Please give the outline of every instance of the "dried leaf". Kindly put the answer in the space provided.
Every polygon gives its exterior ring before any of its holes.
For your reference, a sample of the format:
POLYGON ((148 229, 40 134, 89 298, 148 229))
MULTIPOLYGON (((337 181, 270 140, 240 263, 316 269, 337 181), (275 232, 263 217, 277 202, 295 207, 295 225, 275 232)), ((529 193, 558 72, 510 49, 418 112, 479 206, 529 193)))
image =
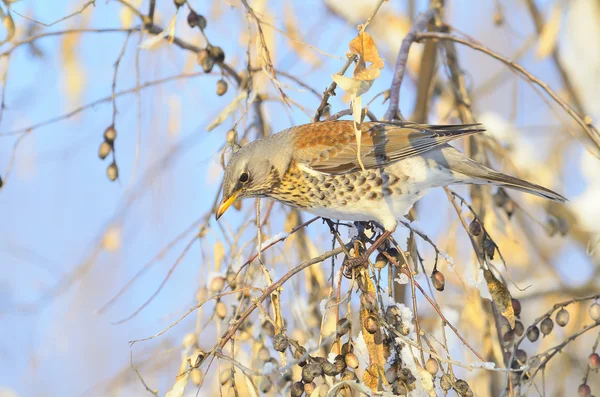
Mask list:
POLYGON ((341 88, 346 91, 350 94, 356 96, 360 96, 369 90, 373 83, 373 80, 359 80, 338 74, 332 75, 332 76, 333 81, 341 88))
POLYGON ((506 286, 496 278, 490 269, 484 269, 484 276, 488 286, 488 288, 493 300, 501 314, 507 319, 512 329, 515 327, 515 316, 512 304, 512 298, 506 286))
POLYGON ((359 55, 363 60, 367 62, 371 62, 373 66, 380 69, 384 67, 384 61, 380 56, 377 48, 371 36, 366 32, 360 31, 358 36, 351 41, 349 45, 350 51, 354 54, 359 55))
POLYGON ((550 12, 550 16, 542 28, 539 37, 535 55, 537 59, 542 60, 551 54, 555 49, 561 24, 563 13, 561 2, 557 1, 553 3, 550 12))
POLYGON ((425 369, 418 365, 417 364, 417 369, 420 377, 423 388, 427 393, 430 397, 436 397, 437 395, 435 391, 433 379, 432 374, 425 369))
POLYGON ((182 375, 178 376, 176 381, 171 390, 170 390, 166 393, 165 397, 179 397, 183 396, 184 391, 189 379, 189 372, 185 371, 182 375))
POLYGON ((360 127, 362 114, 362 97, 358 96, 352 100, 352 105, 354 122, 354 126, 355 136, 357 144, 357 158, 358 162, 361 167, 362 171, 365 172, 365 169, 361 157, 361 142, 362 132, 360 127))
POLYGON ((176 20, 177 14, 175 14, 171 20, 168 25, 163 31, 156 35, 151 36, 142 42, 139 46, 140 49, 150 49, 160 42, 166 37, 169 36, 173 39, 176 24, 176 20))

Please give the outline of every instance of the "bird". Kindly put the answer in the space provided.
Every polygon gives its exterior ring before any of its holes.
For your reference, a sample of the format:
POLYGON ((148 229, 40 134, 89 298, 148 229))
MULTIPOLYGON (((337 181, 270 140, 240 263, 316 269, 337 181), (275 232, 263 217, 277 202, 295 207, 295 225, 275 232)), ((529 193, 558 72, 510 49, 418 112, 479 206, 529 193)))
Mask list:
POLYGON ((360 123, 360 150, 357 143, 354 120, 336 120, 299 125, 253 141, 235 151, 225 167, 223 183, 223 196, 215 212, 217 221, 236 200, 252 197, 266 197, 321 217, 345 221, 376 221, 388 232, 395 232, 398 222, 429 189, 451 185, 470 184, 491 185, 518 190, 558 202, 566 202, 565 197, 544 187, 498 172, 471 159, 448 142, 485 131, 481 124, 447 125, 426 125, 409 122, 393 122, 377 121, 360 123))

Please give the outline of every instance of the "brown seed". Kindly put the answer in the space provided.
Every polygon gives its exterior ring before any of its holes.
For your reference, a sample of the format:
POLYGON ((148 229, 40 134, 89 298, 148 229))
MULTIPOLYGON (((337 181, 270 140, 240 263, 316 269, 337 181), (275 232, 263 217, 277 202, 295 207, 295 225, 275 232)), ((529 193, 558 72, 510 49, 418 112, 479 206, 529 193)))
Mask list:
POLYGON ((347 366, 345 362, 344 356, 340 355, 337 355, 334 360, 334 364, 338 373, 340 373, 345 370, 347 366))
MULTIPOLYGON (((305 348, 301 346, 298 347, 298 348, 294 350, 293 355, 294 359, 298 360, 299 359, 304 356, 307 352, 305 348)), ((306 365, 306 360, 301 360, 298 365, 302 367, 306 365)))
POLYGON ((104 138, 106 142, 111 143, 116 139, 117 133, 115 128, 114 125, 109 125, 104 132, 104 138))
POLYGON ((512 304, 515 316, 520 316, 521 312, 521 304, 519 300, 513 298, 512 300, 512 304))
POLYGON ((277 333, 273 338, 273 346, 276 351, 280 352, 284 352, 287 348, 289 346, 289 342, 286 336, 282 333, 277 333))
POLYGON ((349 380, 356 380, 358 379, 355 373, 352 371, 348 369, 345 369, 342 374, 342 380, 346 381, 349 380))
POLYGON ((439 366, 438 361, 432 357, 429 357, 429 358, 426 363, 425 367, 428 372, 433 375, 434 375, 437 373, 439 366))
POLYGON ((292 385, 290 393, 291 397, 301 397, 304 392, 304 383, 300 381, 299 381, 297 382, 296 382, 292 385))
POLYGON ((397 263, 399 263, 401 262, 400 258, 402 257, 397 249, 392 247, 387 250, 388 255, 394 259, 397 263))
POLYGON ((556 322, 559 326, 563 327, 567 325, 569 321, 570 316, 568 311, 563 308, 557 312, 556 317, 556 322))
POLYGON ((338 375, 341 371, 338 371, 336 365, 327 361, 326 361, 322 363, 323 373, 328 376, 334 376, 338 375))
POLYGON ((410 384, 415 383, 416 379, 410 370, 411 369, 405 368, 401 368, 398 374, 398 378, 406 383, 410 384))
POLYGON ((495 246, 494 242, 490 239, 486 237, 483 241, 483 248, 484 252, 488 258, 493 259, 495 251, 495 246))
POLYGON ((209 49, 210 56, 214 61, 215 62, 220 63, 224 61, 225 57, 225 55, 221 47, 215 46, 211 46, 209 49))
POLYGON ((212 71, 214 64, 214 60, 210 57, 210 53, 207 49, 203 49, 198 52, 197 58, 197 62, 202 68, 205 73, 209 73, 212 71))
POLYGON ((358 368, 359 364, 358 358, 357 357, 354 353, 350 352, 345 355, 345 362, 347 366, 354 369, 358 368))
POLYGON ((473 393, 469 386, 467 382, 461 379, 458 379, 455 383, 454 387, 458 394, 462 397, 472 397, 473 393))
POLYGON ((109 155, 112 150, 112 148, 111 144, 105 141, 103 141, 100 146, 99 149, 98 154, 99 158, 103 160, 104 159, 109 155))
POLYGON ((217 81, 217 85, 216 92, 218 96, 222 96, 223 95, 227 92, 228 86, 227 82, 225 80, 221 79, 217 81))
POLYGON ((591 391, 590 387, 586 384, 580 384, 578 388, 578 392, 579 396, 584 397, 588 397, 591 395, 591 391))
POLYGON ((376 269, 381 269, 385 268, 388 264, 389 262, 387 258, 383 253, 379 253, 376 258, 375 265, 374 265, 376 269))
POLYGON ((527 332, 527 337, 530 342, 536 342, 539 337, 540 332, 538 328, 539 327, 534 326, 532 327, 530 327, 527 332))
POLYGON ((215 313, 220 319, 224 319, 226 317, 227 313, 227 308, 225 304, 221 301, 220 301, 216 304, 215 309, 215 313))
POLYGON ((551 333, 552 329, 553 329, 554 323, 549 317, 546 317, 540 324, 540 329, 542 334, 545 336, 551 333))
POLYGON ((174 0, 174 3, 177 8, 178 8, 184 5, 186 1, 187 0, 174 0))
POLYGON ((351 325, 351 321, 347 318, 343 318, 338 321, 336 331, 337 336, 340 337, 344 335, 349 332, 351 325))
POLYGON ((377 331, 379 327, 378 326, 377 320, 374 316, 370 315, 365 319, 364 324, 364 328, 371 334, 375 334, 377 331))
POLYGON ((518 349, 515 353, 515 357, 519 364, 523 365, 526 363, 527 359, 527 354, 524 350, 520 349, 518 349))
POLYGON ((590 368, 595 369, 600 368, 600 357, 597 353, 593 353, 589 355, 588 361, 590 368))
POLYGON ((305 383, 304 388, 304 389, 306 396, 311 396, 315 390, 316 388, 316 384, 313 382, 309 382, 311 383, 305 383))
POLYGON ((107 168, 106 172, 108 177, 110 181, 115 181, 118 177, 118 168, 115 162, 112 162, 107 168))
POLYGON ((312 382, 315 378, 320 376, 323 375, 323 369, 321 365, 318 363, 314 362, 308 364, 303 367, 302 372, 302 378, 303 382, 308 383, 312 382))
POLYGON ((435 288, 439 291, 443 291, 445 287, 445 278, 443 274, 439 271, 435 270, 431 275, 431 280, 435 288))
POLYGON ((221 291, 224 287, 225 283, 225 278, 221 277, 222 276, 217 276, 212 279, 211 283, 210 288, 213 293, 217 293, 221 291))
POLYGON ((599 304, 595 302, 591 305, 590 306, 588 312, 591 318, 595 321, 599 321, 600 319, 600 304, 599 304))
POLYGON ((345 355, 350 352, 353 352, 354 348, 354 346, 349 342, 347 342, 342 345, 341 354, 344 355, 345 355))
POLYGON ((482 230, 482 229, 481 225, 477 219, 475 219, 470 223, 469 228, 469 233, 474 236, 478 236, 481 234, 482 230))

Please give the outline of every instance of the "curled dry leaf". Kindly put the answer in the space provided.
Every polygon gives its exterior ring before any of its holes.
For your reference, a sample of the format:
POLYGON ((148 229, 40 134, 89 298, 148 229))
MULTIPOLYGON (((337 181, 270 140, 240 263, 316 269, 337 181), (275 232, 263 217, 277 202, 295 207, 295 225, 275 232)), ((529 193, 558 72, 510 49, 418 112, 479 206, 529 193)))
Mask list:
POLYGON ((562 6, 559 1, 555 1, 552 5, 549 18, 543 27, 540 33, 535 54, 536 58, 539 60, 543 60, 555 50, 563 14, 562 6))
POLYGON ((337 74, 332 76, 333 79, 339 86, 350 94, 352 101, 352 106, 357 147, 357 159, 364 172, 364 167, 360 155, 362 131, 359 126, 362 121, 362 100, 361 95, 367 92, 371 87, 375 79, 379 77, 380 71, 384 66, 383 58, 381 58, 373 40, 370 35, 362 30, 360 30, 358 36, 350 42, 349 47, 352 54, 358 55, 358 61, 353 74, 352 78, 347 77, 337 74), (369 66, 366 65, 369 61, 369 66))
POLYGON ((484 269, 484 276, 488 286, 488 289, 492 297, 493 302, 496 304, 500 312, 509 322, 511 329, 514 329, 515 325, 515 316, 511 296, 506 286, 495 277, 490 269, 484 269))
POLYGON ((417 365, 417 369, 420 377, 423 388, 427 393, 430 397, 433 397, 438 396, 437 395, 435 391, 433 377, 431 373, 419 365, 417 365))

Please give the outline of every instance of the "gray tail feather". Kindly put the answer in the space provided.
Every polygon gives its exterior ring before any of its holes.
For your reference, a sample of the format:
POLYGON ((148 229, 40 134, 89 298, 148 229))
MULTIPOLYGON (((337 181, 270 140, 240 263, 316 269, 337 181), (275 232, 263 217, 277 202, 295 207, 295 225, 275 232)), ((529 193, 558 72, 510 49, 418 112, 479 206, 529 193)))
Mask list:
POLYGON ((491 184, 517 190, 558 202, 564 202, 568 201, 565 197, 549 189, 490 169, 472 161, 467 161, 460 164, 464 167, 460 167, 455 170, 475 180, 470 183, 487 184, 491 184))

